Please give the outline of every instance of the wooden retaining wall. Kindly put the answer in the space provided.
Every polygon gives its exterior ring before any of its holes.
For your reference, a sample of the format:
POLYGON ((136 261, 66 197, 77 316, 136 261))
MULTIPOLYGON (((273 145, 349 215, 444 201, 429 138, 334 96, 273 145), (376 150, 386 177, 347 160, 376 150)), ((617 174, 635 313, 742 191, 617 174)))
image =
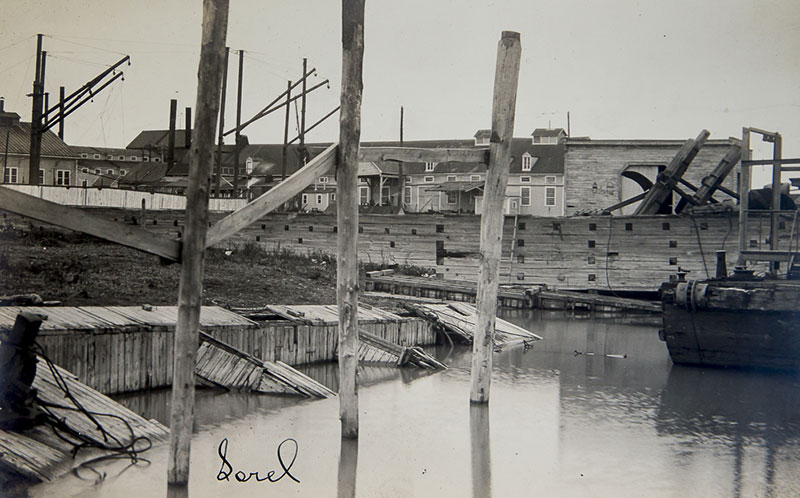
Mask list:
MULTIPOLYGON (((10 328, 19 310, 49 315, 39 331, 38 342, 53 362, 74 373, 80 381, 105 394, 113 394, 171 385, 173 369, 173 334, 175 327, 176 307, 165 306, 146 311, 136 307, 0 307, 0 327, 10 328)), ((210 335, 264 361, 282 361, 291 365, 335 360, 338 337, 337 327, 328 325, 304 325, 282 320, 257 323, 218 307, 203 307, 201 328, 210 335)), ((397 322, 363 323, 360 328, 403 346, 435 344, 436 336, 430 323, 420 319, 404 318, 397 322)))
MULTIPOLYGON (((738 228, 736 212, 699 216, 654 215, 650 216, 604 216, 555 218, 519 216, 514 247, 514 217, 505 217, 502 248, 501 283, 546 284, 552 289, 581 290, 601 289, 608 290, 654 291, 681 267, 691 272, 689 278, 713 277, 717 250, 726 250, 731 269, 738 251, 738 228)), ((469 215, 418 214, 414 215, 360 215, 358 256, 362 262, 418 266, 443 275, 445 279, 476 281, 479 255, 479 216, 469 215)), ((270 214, 219 245, 225 248, 253 242, 270 251, 285 251, 304 255, 322 254, 334 256, 337 236, 335 216, 322 214, 270 214)), ((183 229, 183 212, 177 211, 147 212, 145 223, 147 229, 172 237, 181 237, 183 229)), ((748 227, 749 248, 768 247, 769 224, 767 216, 752 215, 748 227)), ((790 215, 785 216, 778 231, 780 247, 787 248, 792 224, 790 215)), ((99 210, 120 221, 138 213, 120 210, 99 210)), ((31 223, 5 212, 4 223, 31 223)), ((212 223, 223 215, 211 213, 212 223)))

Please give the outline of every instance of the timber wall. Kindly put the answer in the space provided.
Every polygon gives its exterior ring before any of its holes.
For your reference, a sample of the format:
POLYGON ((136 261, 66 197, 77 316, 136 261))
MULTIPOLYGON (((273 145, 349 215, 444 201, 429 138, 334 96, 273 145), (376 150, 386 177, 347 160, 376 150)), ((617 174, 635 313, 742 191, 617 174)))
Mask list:
MULTIPOLYGON (((56 364, 76 375, 78 380, 105 394, 123 393, 172 385, 174 323, 148 324, 131 324, 123 326, 107 326, 95 316, 87 315, 84 308, 26 308, 29 312, 50 313, 50 319, 44 322, 37 340, 49 358, 56 364)), ((291 365, 295 365, 336 360, 338 342, 338 325, 304 325, 282 320, 257 323, 213 325, 201 322, 201 328, 208 334, 264 361, 282 361, 291 365)), ((359 328, 385 339, 404 346, 418 346, 435 344, 436 334, 430 322, 415 318, 404 318, 400 321, 388 322, 360 321, 359 328)), ((19 309, 12 307, 2 309, 3 326, 10 326, 19 309)), ((112 312, 121 308, 110 307, 112 312)))

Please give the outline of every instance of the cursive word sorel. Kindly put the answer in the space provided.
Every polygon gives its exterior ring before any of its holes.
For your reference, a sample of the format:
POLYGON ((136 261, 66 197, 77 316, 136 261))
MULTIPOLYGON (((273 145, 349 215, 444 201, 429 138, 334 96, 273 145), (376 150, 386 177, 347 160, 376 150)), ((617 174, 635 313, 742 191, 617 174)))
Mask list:
POLYGON ((276 471, 272 469, 262 476, 257 472, 246 472, 242 470, 237 470, 234 474, 234 469, 231 463, 227 458, 228 439, 224 438, 220 443, 218 449, 218 454, 221 460, 221 466, 217 476, 217 481, 230 481, 231 474, 237 482, 248 482, 251 478, 258 482, 267 481, 273 483, 279 481, 284 477, 287 476, 297 483, 301 481, 291 474, 290 470, 296 459, 299 451, 299 446, 296 440, 292 438, 287 438, 278 445, 277 450, 277 459, 283 473, 275 477, 276 471), (287 443, 291 443, 289 451, 293 448, 291 459, 287 465, 282 454, 282 449, 287 443))

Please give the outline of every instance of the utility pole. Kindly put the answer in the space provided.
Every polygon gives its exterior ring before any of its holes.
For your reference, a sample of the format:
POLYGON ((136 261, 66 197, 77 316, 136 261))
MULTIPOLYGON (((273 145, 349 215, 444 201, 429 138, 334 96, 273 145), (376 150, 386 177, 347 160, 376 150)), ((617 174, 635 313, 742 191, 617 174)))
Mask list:
POLYGON ((223 66, 221 97, 219 116, 218 138, 215 182, 215 186, 214 193, 217 198, 221 197, 220 189, 223 148, 224 142, 224 122, 226 98, 227 80, 230 48, 225 46, 225 52, 223 66))
POLYGON ((284 135, 284 141, 282 151, 282 161, 281 176, 283 182, 287 177, 287 168, 288 146, 288 138, 290 115, 290 107, 292 83, 290 79, 287 84, 285 112, 284 135))
MULTIPOLYGON (((304 166, 307 160, 307 155, 305 147, 305 134, 306 128, 305 124, 306 112, 307 86, 307 79, 303 77, 302 84, 301 116, 300 133, 300 146, 302 158, 302 163, 304 166)), ((303 75, 307 74, 307 58, 303 58, 302 71, 303 75)))
MULTIPOLYGON (((402 209, 405 197, 405 181, 403 171, 403 163, 401 160, 398 164, 398 180, 399 188, 398 203, 402 209)), ((400 139, 400 146, 402 147, 404 144, 404 108, 402 105, 400 108, 400 127, 399 131, 400 139)))
POLYGON ((31 131, 30 142, 28 183, 32 185, 39 185, 39 172, 41 152, 41 130, 42 126, 44 83, 45 75, 45 66, 42 48, 43 34, 37 34, 37 40, 35 78, 33 83, 31 131))
POLYGON ((64 140, 64 123, 63 116, 64 112, 65 90, 65 86, 59 86, 59 122, 58 135, 60 139, 64 140))
POLYGON ((243 76, 244 50, 239 49, 239 55, 238 78, 237 98, 236 123, 234 162, 233 193, 233 197, 238 198, 239 194, 238 186, 239 182, 239 167, 241 140, 240 128, 241 124, 241 112, 242 98, 243 76))

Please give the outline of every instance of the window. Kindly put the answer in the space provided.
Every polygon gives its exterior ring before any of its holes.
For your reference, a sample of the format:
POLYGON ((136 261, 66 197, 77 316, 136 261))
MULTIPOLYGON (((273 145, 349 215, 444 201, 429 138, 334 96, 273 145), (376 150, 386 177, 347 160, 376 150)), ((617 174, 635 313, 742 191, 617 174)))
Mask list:
POLYGON ((123 161, 125 160, 125 156, 123 155, 119 155, 118 158, 118 160, 123 161))
POLYGON ((558 144, 559 140, 558 136, 534 136, 534 143, 539 144, 558 144))
POLYGON ((430 172, 434 171, 434 170, 436 163, 434 162, 426 162, 425 165, 425 170, 426 172, 430 172))
POLYGON ((483 145, 489 145, 490 141, 490 137, 488 136, 483 136, 479 137, 475 137, 475 144, 476 146, 483 145))
POLYGON ((386 186, 381 189, 381 204, 384 205, 389 205, 391 204, 390 199, 390 187, 386 186))
POLYGON ((364 205, 369 204, 370 199, 369 194, 369 187, 367 186, 363 186, 359 187, 359 201, 361 205, 364 205))
POLYGON ((114 175, 114 170, 112 169, 108 169, 107 171, 107 175, 111 176, 114 175))
POLYGON ((434 177, 432 176, 425 176, 424 178, 424 182, 427 183, 433 183, 434 181, 434 177))
MULTIPOLYGON (((113 160, 113 156, 112 154, 108 154, 107 157, 108 160, 113 160)), ((99 160, 99 157, 95 157, 98 158, 99 160)))
POLYGON ((100 175, 101 174, 101 170, 98 168, 99 169, 95 169, 94 171, 96 175, 100 175))
POLYGON ((405 182, 408 183, 413 183, 413 177, 409 176, 406 176, 405 178, 405 182))
POLYGON ((532 156, 526 152, 522 157, 522 171, 531 171, 533 162, 532 160, 532 156))
POLYGON ((18 171, 18 167, 6 167, 4 171, 4 183, 8 184, 13 183, 19 183, 18 171))
POLYGON ((531 204, 531 188, 529 187, 521 187, 520 189, 521 205, 524 206, 530 206, 531 204))
POLYGON ((152 160, 155 162, 161 162, 161 158, 159 157, 154 157, 152 160))
POLYGON ((84 159, 88 159, 88 153, 81 153, 80 157, 84 159))
POLYGON ((330 197, 331 202, 334 202, 336 199, 336 194, 331 192, 330 197))
POLYGON ((87 168, 82 168, 81 171, 83 173, 88 173, 89 171, 89 169, 87 168))
POLYGON ((326 183, 328 182, 328 178, 323 176, 324 177, 319 177, 318 182, 319 183, 326 183))
POLYGON ((150 160, 151 159, 147 156, 144 156, 143 158, 143 162, 149 162, 150 160))
POLYGON ((412 187, 405 187, 404 190, 404 197, 403 202, 406 204, 411 204, 412 200, 412 187))
POLYGON ((39 184, 40 184, 44 185, 45 175, 45 170, 43 169, 39 169, 39 184))
POLYGON ((319 205, 323 204, 322 203, 322 194, 317 194, 316 197, 316 203, 319 205))
POLYGON ((119 172, 120 176, 125 176, 127 175, 127 171, 124 169, 119 169, 121 170, 119 172))
POLYGON ((470 177, 470 181, 481 181, 481 175, 471 175, 470 177))
POLYGON ((457 179, 456 175, 448 175, 447 177, 447 181, 450 182, 455 182, 457 179))
POLYGON ((545 206, 556 206, 556 187, 546 187, 545 192, 545 206))
POLYGON ((86 188, 88 185, 88 181, 86 179, 82 179, 81 182, 81 187, 86 188))
POLYGON ((302 194, 302 205, 307 205, 308 203, 308 194, 302 194))
POLYGON ((56 185, 70 185, 70 170, 56 170, 56 185))
POLYGON ((94 154, 93 157, 95 159, 101 159, 101 155, 99 154, 94 154))
POLYGON ((447 194, 447 204, 455 204, 457 203, 458 193, 454 191, 448 191, 447 194))
POLYGON ((129 156, 129 160, 132 161, 137 161, 138 159, 138 157, 136 156, 129 156))
POLYGON ((529 176, 521 176, 520 178, 520 182, 523 183, 530 183, 531 181, 531 177, 529 176))
POLYGON ((556 176, 545 176, 545 183, 548 184, 555 184, 556 182, 556 176))

